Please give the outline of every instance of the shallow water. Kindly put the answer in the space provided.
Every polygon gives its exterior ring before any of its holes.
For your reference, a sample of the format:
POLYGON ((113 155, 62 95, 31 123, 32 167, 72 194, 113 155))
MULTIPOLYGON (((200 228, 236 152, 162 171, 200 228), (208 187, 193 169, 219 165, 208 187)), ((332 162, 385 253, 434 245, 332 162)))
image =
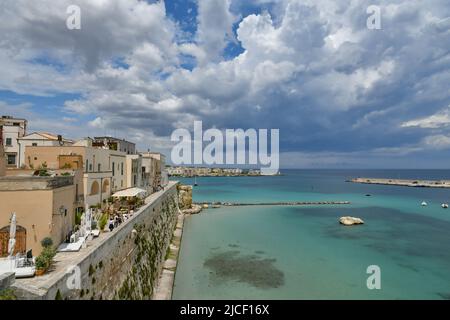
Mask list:
POLYGON ((227 207, 205 210, 201 214, 186 218, 179 263, 176 275, 173 298, 178 299, 400 299, 448 299, 450 295, 450 212, 439 207, 450 198, 450 190, 354 184, 344 182, 347 178, 357 176, 415 178, 446 178, 450 176, 450 171, 347 172, 337 171, 287 171, 285 176, 268 177, 197 178, 199 186, 194 189, 194 200, 199 201, 236 201, 249 202, 319 200, 348 200, 353 203, 344 206, 274 207, 259 206, 253 207, 227 207), (381 290, 368 290, 366 283, 368 276, 366 270, 369 265, 378 265, 381 269, 381 290), (341 215, 359 216, 366 221, 365 225, 354 227, 343 227, 336 222, 341 215), (429 207, 421 207, 420 203, 425 200, 429 203, 429 207))

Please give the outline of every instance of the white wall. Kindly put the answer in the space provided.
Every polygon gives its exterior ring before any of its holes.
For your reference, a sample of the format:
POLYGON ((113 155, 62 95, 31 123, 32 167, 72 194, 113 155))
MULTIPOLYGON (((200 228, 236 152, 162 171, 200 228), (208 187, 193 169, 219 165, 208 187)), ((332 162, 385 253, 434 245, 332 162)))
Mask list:
POLYGON ((3 136, 4 150, 7 158, 8 153, 9 154, 15 154, 16 156, 16 166, 18 165, 19 149, 18 141, 17 140, 21 135, 22 130, 20 127, 16 126, 3 126, 3 136), (11 144, 10 146, 6 145, 8 138, 12 139, 11 140, 11 144))

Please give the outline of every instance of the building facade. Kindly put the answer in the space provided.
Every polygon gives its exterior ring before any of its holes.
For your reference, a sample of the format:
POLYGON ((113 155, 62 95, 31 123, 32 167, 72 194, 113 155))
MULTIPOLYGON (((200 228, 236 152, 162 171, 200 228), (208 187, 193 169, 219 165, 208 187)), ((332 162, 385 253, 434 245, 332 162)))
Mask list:
POLYGON ((72 145, 73 141, 64 138, 60 135, 56 135, 48 133, 40 132, 36 132, 29 134, 17 139, 19 148, 18 167, 26 167, 25 150, 27 146, 55 146, 72 145))
POLYGON ((142 156, 140 155, 126 155, 127 181, 126 188, 132 188, 134 187, 143 188, 145 184, 143 180, 144 176, 143 175, 142 160, 142 156))
POLYGON ((0 177, 5 175, 6 167, 6 160, 4 151, 3 140, 3 133, 2 126, 0 126, 0 177))
POLYGON ((60 177, 7 176, 0 178, 0 256, 5 256, 7 251, 7 241, 9 238, 9 224, 12 213, 15 212, 17 221, 16 244, 16 252, 24 253, 31 248, 35 257, 42 251, 41 240, 47 237, 52 238, 55 246, 63 242, 74 227, 75 217, 74 201, 76 198, 74 183, 74 177, 70 176, 60 177))
POLYGON ((14 118, 10 116, 2 116, 0 119, 0 127, 2 130, 2 135, 4 151, 5 152, 6 164, 7 167, 19 167, 19 158, 20 152, 19 148, 18 139, 19 139, 26 135, 27 124, 27 120, 24 119, 14 118))
POLYGON ((121 170, 122 166, 125 168, 124 161, 125 154, 119 152, 96 148, 89 145, 89 140, 82 142, 78 142, 70 146, 28 146, 25 151, 26 163, 27 167, 36 169, 43 167, 51 170, 78 168, 82 168, 83 176, 82 184, 77 188, 82 188, 85 204, 89 206, 93 206, 101 203, 106 199, 110 197, 112 192, 112 182, 120 190, 121 180, 125 186, 125 178, 126 172, 121 170), (113 161, 114 163, 114 173, 116 174, 113 181, 113 161))
POLYGON ((112 137, 108 137, 107 136, 103 137, 94 137, 93 142, 93 146, 95 147, 108 149, 123 152, 129 155, 136 154, 136 147, 135 143, 127 141, 124 139, 120 139, 112 137))

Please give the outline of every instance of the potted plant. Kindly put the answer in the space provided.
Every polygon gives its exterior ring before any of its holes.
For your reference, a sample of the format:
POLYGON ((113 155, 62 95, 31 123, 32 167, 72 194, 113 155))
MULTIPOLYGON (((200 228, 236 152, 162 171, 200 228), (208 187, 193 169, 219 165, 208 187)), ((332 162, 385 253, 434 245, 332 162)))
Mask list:
POLYGON ((40 276, 44 274, 46 272, 53 262, 53 259, 56 254, 56 250, 53 247, 53 240, 49 237, 47 237, 40 241, 43 248, 43 249, 41 253, 36 259, 35 265, 36 269, 36 273, 35 271, 36 276, 40 276))
POLYGON ((44 256, 40 255, 36 258, 35 265, 36 269, 35 274, 37 276, 41 276, 45 273, 47 266, 47 262, 44 256))

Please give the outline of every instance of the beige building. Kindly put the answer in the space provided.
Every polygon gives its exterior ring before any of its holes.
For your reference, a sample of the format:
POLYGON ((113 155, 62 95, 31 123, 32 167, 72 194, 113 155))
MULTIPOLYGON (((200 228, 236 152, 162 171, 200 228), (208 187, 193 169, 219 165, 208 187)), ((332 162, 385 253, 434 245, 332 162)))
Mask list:
POLYGON ((6 159, 6 163, 7 167, 19 167, 19 156, 20 152, 19 148, 18 139, 26 135, 27 122, 28 121, 24 119, 14 118, 10 116, 2 116, 0 119, 0 127, 2 131, 3 145, 6 159))
POLYGON ((126 180, 126 188, 131 188, 136 187, 140 188, 144 187, 143 177, 142 156, 140 155, 126 155, 126 169, 127 173, 126 180))
POLYGON ((2 132, 2 128, 0 125, 0 177, 5 175, 6 167, 6 161, 4 152, 3 141, 2 132))
POLYGON ((148 192, 150 194, 156 191, 158 186, 156 180, 157 176, 158 160, 147 153, 142 153, 142 166, 143 170, 144 182, 147 184, 143 186, 148 192))
POLYGON ((65 139, 60 135, 55 135, 50 133, 42 132, 35 132, 30 134, 29 134, 17 139, 19 148, 18 167, 25 167, 26 165, 25 150, 27 146, 57 146, 72 145, 74 141, 65 139))
POLYGON ((168 174, 166 168, 166 156, 161 153, 157 152, 145 152, 141 154, 143 159, 153 159, 153 163, 152 160, 144 160, 145 173, 147 173, 147 168, 148 166, 150 171, 149 175, 153 175, 151 179, 154 191, 159 189, 160 186, 165 186, 169 183, 169 179, 168 174), (150 167, 154 164, 154 168, 150 167), (149 162, 151 165, 147 166, 149 162))
POLYGON ((59 169, 83 168, 83 184, 77 188, 82 188, 85 202, 89 206, 97 205, 111 196, 112 192, 123 189, 127 187, 127 171, 125 153, 107 149, 96 148, 92 147, 91 140, 86 139, 69 146, 45 146, 39 147, 27 146, 25 151, 26 165, 31 168, 37 169, 45 165, 50 170, 59 169))
POLYGON ((38 255, 42 249, 40 242, 46 237, 52 237, 55 247, 63 242, 69 233, 73 228, 75 220, 75 211, 74 204, 76 200, 76 193, 73 176, 46 177, 24 176, 7 176, 0 178, 0 255, 5 257, 7 249, 7 244, 9 237, 9 223, 12 212, 16 213, 17 222, 16 243, 16 252, 21 252, 23 253, 32 248, 34 256, 38 255))

